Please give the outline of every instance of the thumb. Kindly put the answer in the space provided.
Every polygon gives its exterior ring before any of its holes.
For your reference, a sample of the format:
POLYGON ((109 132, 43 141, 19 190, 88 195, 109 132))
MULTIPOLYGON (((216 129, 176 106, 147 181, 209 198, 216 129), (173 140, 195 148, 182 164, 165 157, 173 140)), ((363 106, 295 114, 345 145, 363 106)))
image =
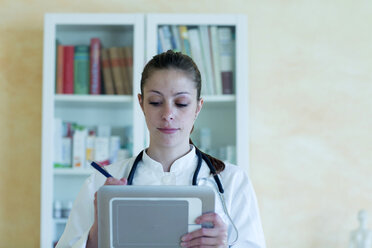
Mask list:
POLYGON ((120 181, 124 184, 122 185, 127 185, 127 179, 123 177, 123 178, 120 179, 120 181))

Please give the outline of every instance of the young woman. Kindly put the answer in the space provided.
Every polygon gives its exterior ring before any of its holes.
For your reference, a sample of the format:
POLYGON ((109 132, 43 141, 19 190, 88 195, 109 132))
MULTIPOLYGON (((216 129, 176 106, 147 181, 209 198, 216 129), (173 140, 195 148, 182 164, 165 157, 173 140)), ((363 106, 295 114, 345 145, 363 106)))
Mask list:
MULTIPOLYGON (((203 106, 203 100, 200 95, 201 89, 201 78, 199 70, 191 58, 183 54, 169 51, 153 57, 144 68, 141 81, 141 93, 137 96, 145 117, 150 136, 150 145, 144 151, 133 178, 133 185, 191 185, 193 181, 193 175, 198 163, 198 149, 192 144, 190 137, 194 123, 203 106)), ((206 154, 202 154, 209 158, 219 177, 225 190, 224 197, 227 213, 224 209, 224 205, 217 193, 218 189, 214 187, 216 194, 216 202, 215 213, 207 213, 197 218, 196 223, 213 222, 213 228, 203 228, 184 235, 179 242, 182 247, 228 247, 233 243, 232 248, 265 248, 265 243, 255 193, 248 177, 240 167, 225 163, 206 154), (236 241, 237 233, 234 227, 235 226, 239 235, 236 241)), ((114 178, 107 179, 97 172, 87 179, 75 202, 64 232, 57 247, 97 247, 97 226, 96 191, 103 185, 126 185, 135 157, 127 160, 118 162, 106 167, 109 172, 114 178)), ((211 178, 214 182, 213 175, 203 159, 198 178, 211 178)))

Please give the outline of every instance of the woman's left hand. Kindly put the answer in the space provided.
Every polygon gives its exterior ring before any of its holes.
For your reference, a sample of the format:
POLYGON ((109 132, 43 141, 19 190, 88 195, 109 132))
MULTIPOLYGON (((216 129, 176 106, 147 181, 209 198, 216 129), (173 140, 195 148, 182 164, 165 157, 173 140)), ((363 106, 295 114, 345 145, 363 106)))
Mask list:
POLYGON ((227 236, 228 238, 227 229, 227 225, 223 221, 219 215, 215 213, 207 213, 199 217, 194 221, 199 224, 206 222, 210 222, 213 224, 213 228, 202 228, 184 235, 181 240, 182 240, 181 245, 183 247, 213 247, 224 248, 228 247, 227 236))

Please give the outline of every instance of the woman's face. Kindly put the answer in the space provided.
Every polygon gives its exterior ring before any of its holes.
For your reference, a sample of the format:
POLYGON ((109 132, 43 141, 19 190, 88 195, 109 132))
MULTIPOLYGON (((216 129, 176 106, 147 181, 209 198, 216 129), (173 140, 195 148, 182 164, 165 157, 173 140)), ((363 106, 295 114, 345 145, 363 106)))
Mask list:
POLYGON ((143 96, 138 95, 139 101, 145 117, 150 134, 150 146, 155 145, 165 147, 188 146, 190 134, 192 128, 195 120, 201 109, 203 101, 197 101, 197 91, 194 83, 183 71, 174 69, 155 70, 146 81, 143 90, 143 96))

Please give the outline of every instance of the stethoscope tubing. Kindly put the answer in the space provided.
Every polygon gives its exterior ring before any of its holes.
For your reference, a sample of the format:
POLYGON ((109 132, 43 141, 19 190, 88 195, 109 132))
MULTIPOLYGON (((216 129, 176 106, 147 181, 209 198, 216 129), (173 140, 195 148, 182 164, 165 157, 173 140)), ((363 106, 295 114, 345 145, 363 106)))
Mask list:
MULTIPOLYGON (((224 192, 224 190, 221 182, 218 176, 214 167, 208 157, 204 154, 197 148, 195 147, 198 160, 197 166, 194 173, 192 181, 192 185, 197 186, 197 180, 200 170, 202 164, 202 160, 204 160, 209 168, 212 175, 217 185, 219 191, 222 195, 224 192)), ((137 156, 133 164, 128 177, 127 185, 133 185, 133 179, 139 163, 142 159, 143 155, 143 151, 141 151, 137 156)))

